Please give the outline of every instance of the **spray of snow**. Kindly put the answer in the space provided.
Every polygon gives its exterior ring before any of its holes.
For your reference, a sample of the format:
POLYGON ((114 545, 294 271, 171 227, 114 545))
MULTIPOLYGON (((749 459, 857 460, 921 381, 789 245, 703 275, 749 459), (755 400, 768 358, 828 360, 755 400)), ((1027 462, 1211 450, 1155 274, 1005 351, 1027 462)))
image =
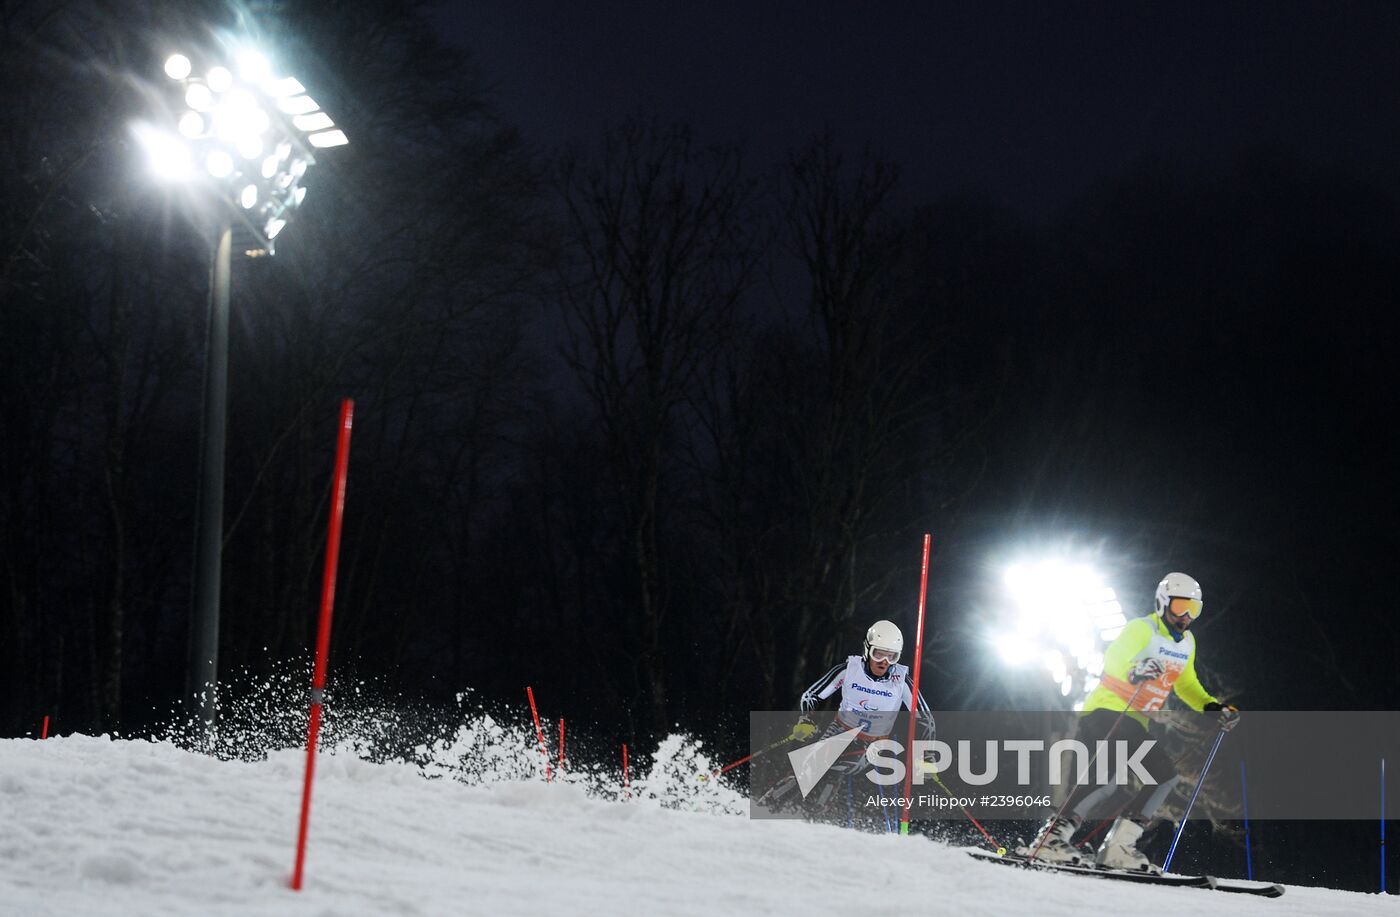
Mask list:
MULTIPOLYGON (((424 778, 454 780, 474 787, 547 779, 579 790, 589 797, 610 800, 629 798, 661 807, 724 814, 747 813, 747 797, 723 780, 710 779, 718 764, 705 752, 703 740, 684 734, 671 734, 649 756, 633 748, 634 765, 630 788, 624 789, 618 750, 591 748, 574 743, 562 769, 548 740, 543 751, 524 705, 512 713, 475 701, 471 689, 457 695, 455 707, 435 706, 399 696, 374 680, 342 677, 329 679, 320 749, 329 759, 410 765, 424 778)), ((306 691, 311 679, 310 663, 282 665, 270 675, 254 677, 246 673, 230 678, 220 690, 218 730, 206 739, 196 722, 178 713, 151 737, 186 750, 207 752, 221 759, 252 762, 305 746, 307 721, 306 691)))

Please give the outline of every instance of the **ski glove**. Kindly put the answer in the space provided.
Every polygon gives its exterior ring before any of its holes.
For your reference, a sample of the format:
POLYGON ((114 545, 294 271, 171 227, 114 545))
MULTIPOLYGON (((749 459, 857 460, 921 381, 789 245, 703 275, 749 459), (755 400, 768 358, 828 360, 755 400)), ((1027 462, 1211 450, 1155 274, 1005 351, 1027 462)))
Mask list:
POLYGON ((1163 674, 1164 668, 1160 660, 1153 658, 1140 660, 1128 674, 1129 680, 1132 684, 1136 684, 1155 679, 1163 674))
POLYGON ((1238 708, 1233 705, 1223 704, 1216 702, 1207 703, 1203 708, 1205 712, 1219 712, 1220 727, 1222 731, 1230 731, 1239 722, 1240 716, 1238 708))
POLYGON ((807 741, 816 733, 817 729, 816 725, 809 721, 804 719, 795 724, 789 739, 799 741, 807 741))

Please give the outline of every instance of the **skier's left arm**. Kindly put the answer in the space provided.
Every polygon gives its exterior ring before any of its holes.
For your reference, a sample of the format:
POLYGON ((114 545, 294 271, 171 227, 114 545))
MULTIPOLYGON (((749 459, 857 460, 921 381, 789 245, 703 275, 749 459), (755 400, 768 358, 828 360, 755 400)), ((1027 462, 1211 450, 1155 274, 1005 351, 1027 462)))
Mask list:
POLYGON ((1203 687, 1197 675, 1194 665, 1194 648, 1183 670, 1174 683, 1173 687, 1175 692, 1188 706, 1199 712, 1205 711, 1207 705, 1215 705, 1217 710, 1223 705, 1203 687))
MULTIPOLYGON (((920 739, 931 741, 936 737, 936 724, 930 707, 920 693, 916 720, 916 728, 920 739)), ((903 706, 914 713, 914 706, 911 702, 912 692, 909 685, 905 684, 903 688, 903 706)))

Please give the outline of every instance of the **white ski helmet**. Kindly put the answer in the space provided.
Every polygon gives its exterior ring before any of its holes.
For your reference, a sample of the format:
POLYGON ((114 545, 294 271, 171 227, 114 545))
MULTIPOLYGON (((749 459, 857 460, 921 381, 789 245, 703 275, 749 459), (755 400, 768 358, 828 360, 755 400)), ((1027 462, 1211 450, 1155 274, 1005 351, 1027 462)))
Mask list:
POLYGON ((891 651, 896 655, 892 662, 897 662, 899 657, 902 652, 903 642, 902 632, 895 624, 887 620, 879 620, 868 629, 865 640, 863 657, 868 663, 872 649, 880 649, 891 651))
MULTIPOLYGON (((1156 614, 1163 615, 1168 608, 1172 598, 1184 598, 1193 600, 1198 603, 1203 602, 1203 594, 1199 583, 1191 576, 1178 572, 1173 572, 1166 575, 1156 587, 1154 609, 1156 614)), ((1193 619, 1199 614, 1200 608, 1199 603, 1196 607, 1196 613, 1191 615, 1193 619)))

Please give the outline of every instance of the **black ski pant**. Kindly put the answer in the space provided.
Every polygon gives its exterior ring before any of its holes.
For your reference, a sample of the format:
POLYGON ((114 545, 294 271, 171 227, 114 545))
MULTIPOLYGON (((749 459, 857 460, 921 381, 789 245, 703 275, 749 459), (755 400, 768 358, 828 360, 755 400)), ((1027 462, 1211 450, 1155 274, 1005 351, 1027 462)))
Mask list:
MULTIPOLYGON (((1081 716, 1076 738, 1088 748, 1091 756, 1097 751, 1100 758, 1107 756, 1108 783, 1102 784, 1094 782, 1099 770, 1097 759, 1087 779, 1072 790, 1064 808, 1079 824, 1121 790, 1129 789, 1114 782, 1122 759, 1130 758, 1151 738, 1146 727, 1125 713, 1101 708, 1081 716), (1096 743, 1101 741, 1108 743, 1101 749, 1096 743)), ((1169 796, 1180 778, 1175 763, 1158 743, 1154 743, 1138 760, 1142 768, 1156 780, 1155 784, 1145 782, 1120 813, 1139 822, 1148 822, 1169 796)))

